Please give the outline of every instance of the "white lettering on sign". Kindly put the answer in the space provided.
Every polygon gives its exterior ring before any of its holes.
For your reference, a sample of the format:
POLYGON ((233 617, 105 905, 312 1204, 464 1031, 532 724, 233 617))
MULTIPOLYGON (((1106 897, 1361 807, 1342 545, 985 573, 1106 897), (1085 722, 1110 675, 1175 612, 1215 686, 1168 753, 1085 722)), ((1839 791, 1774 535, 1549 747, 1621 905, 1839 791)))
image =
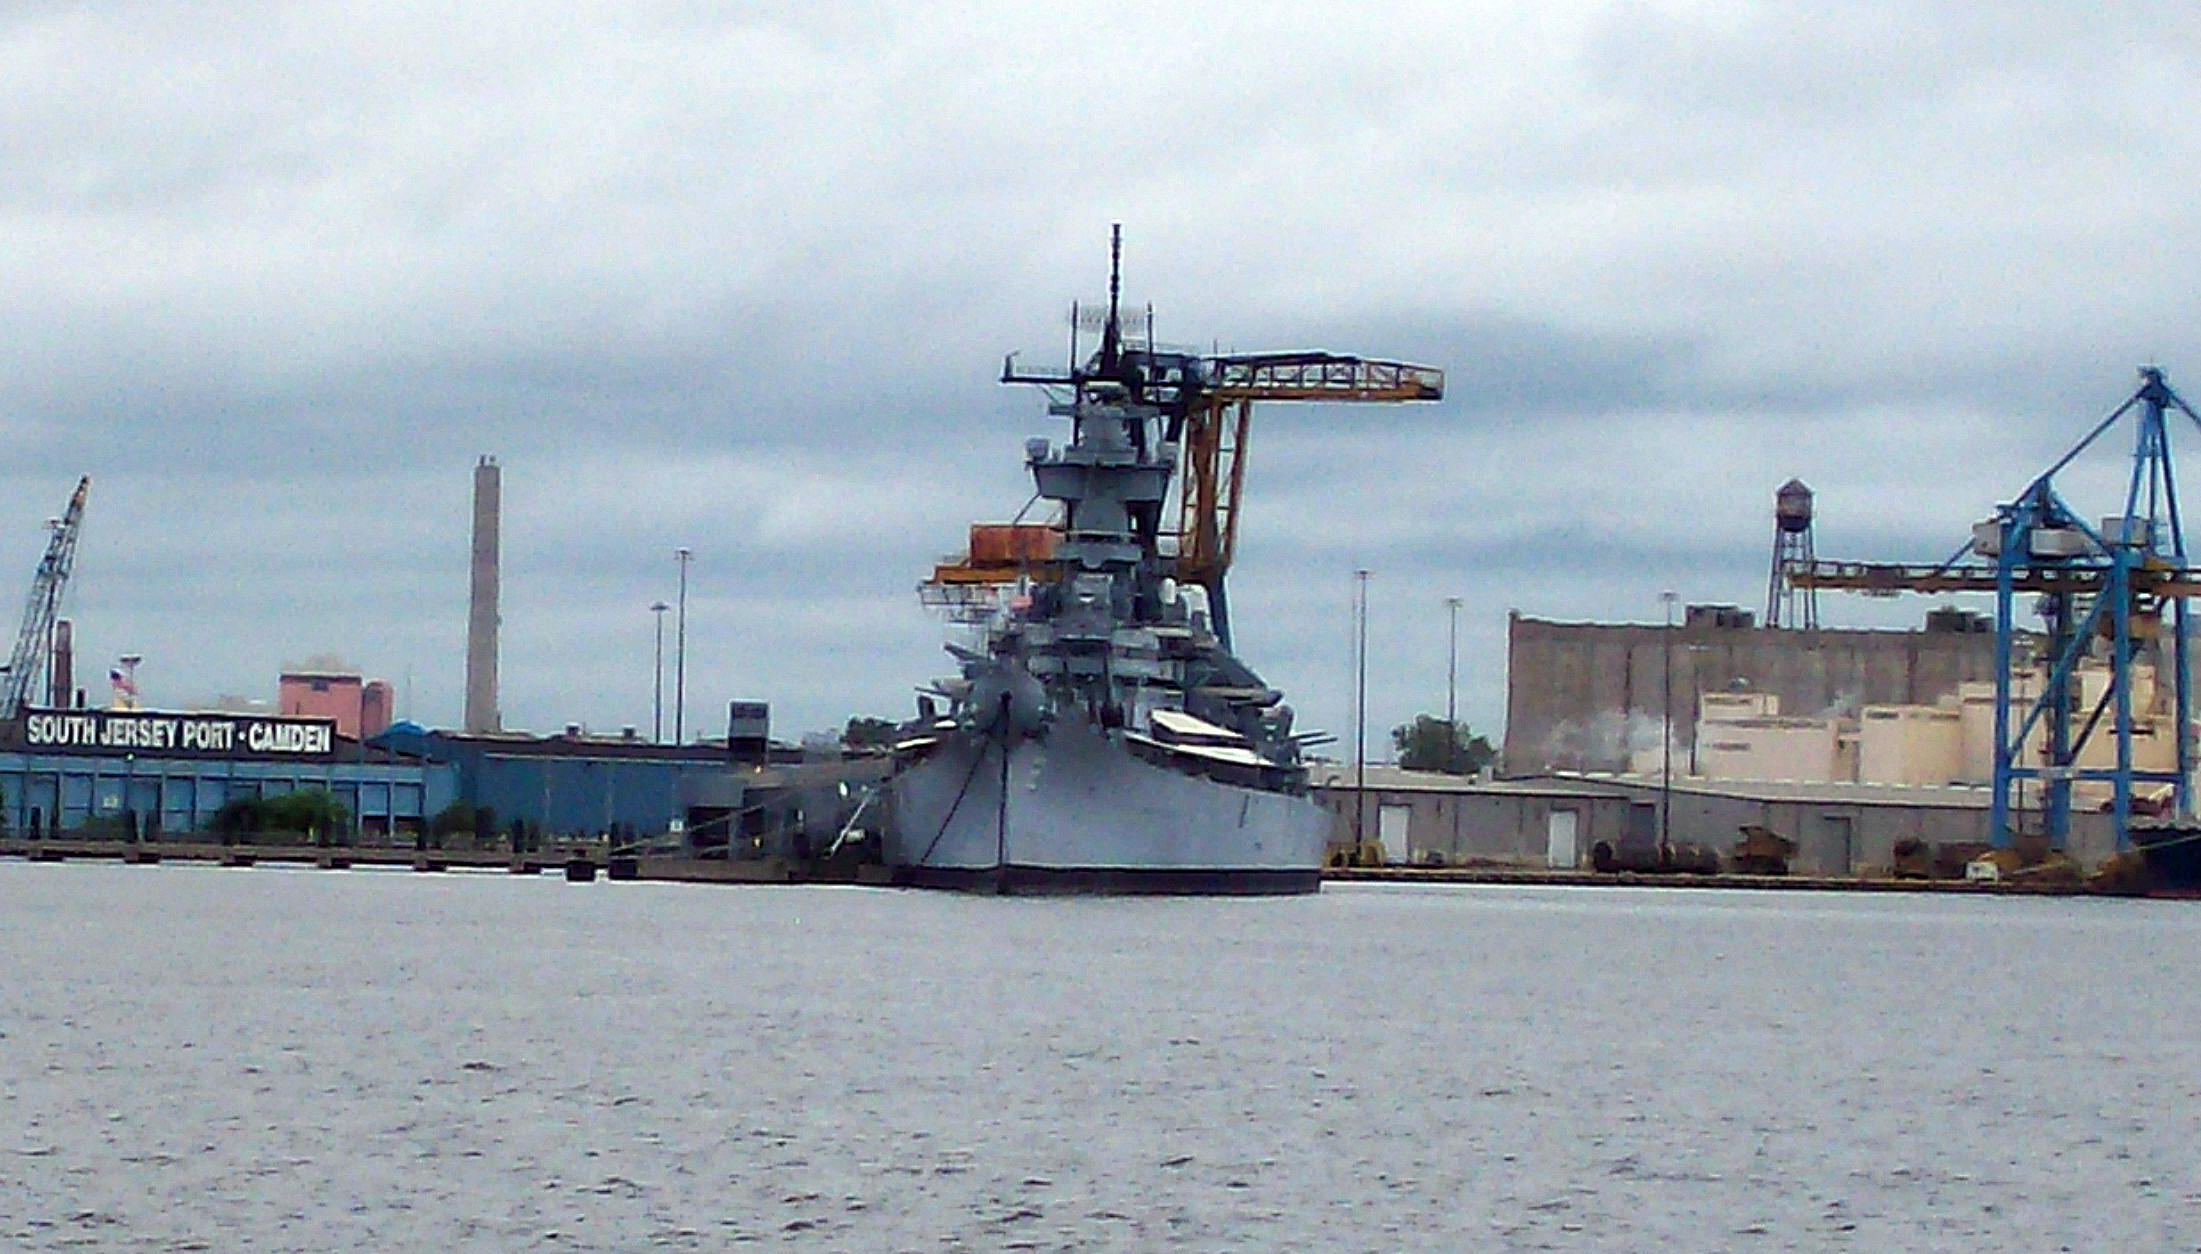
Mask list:
POLYGON ((256 720, 247 724, 247 746, 254 751, 305 754, 327 753, 332 747, 331 730, 327 725, 256 720))
POLYGON ((236 727, 234 723, 223 720, 183 720, 181 745, 187 749, 205 752, 228 752, 234 748, 236 727))
POLYGON ((31 712, 24 721, 24 742, 30 748, 94 748, 132 751, 216 754, 242 751, 287 756, 329 755, 334 749, 334 725, 323 721, 88 711, 84 712, 31 712))

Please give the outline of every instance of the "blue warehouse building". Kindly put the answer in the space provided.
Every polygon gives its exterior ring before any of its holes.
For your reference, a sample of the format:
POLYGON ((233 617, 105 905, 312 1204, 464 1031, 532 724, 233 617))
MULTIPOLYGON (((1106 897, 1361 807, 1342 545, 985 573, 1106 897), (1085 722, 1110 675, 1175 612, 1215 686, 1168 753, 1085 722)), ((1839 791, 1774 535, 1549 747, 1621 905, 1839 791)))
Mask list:
POLYGON ((403 721, 364 742, 342 737, 329 719, 164 711, 33 710, 0 726, 0 823, 8 834, 189 840, 213 830, 224 807, 238 801, 325 790, 348 814, 347 830, 327 834, 349 844, 407 844, 435 830, 438 815, 462 802, 478 837, 503 837, 520 823, 531 837, 608 836, 654 842, 675 832, 684 851, 705 856, 761 856, 782 844, 822 848, 885 771, 886 760, 801 762, 803 754, 746 734, 733 743, 652 744, 632 734, 593 737, 572 726, 562 735, 441 732, 403 721))
POLYGON ((546 737, 523 733, 467 733, 428 729, 401 721, 374 738, 372 745, 447 768, 452 774, 452 798, 491 812, 491 826, 504 831, 517 819, 533 831, 556 836, 626 833, 650 836, 666 832, 687 810, 686 798, 706 781, 726 777, 732 764, 725 744, 655 744, 631 734, 599 737, 570 726, 564 734, 546 737))
POLYGON ((457 794, 452 770, 404 753, 338 736, 331 720, 191 712, 34 709, 0 727, 0 819, 11 833, 71 833, 112 829, 175 837, 207 830, 224 806, 234 800, 324 789, 345 807, 360 838, 394 837, 416 832, 457 794))

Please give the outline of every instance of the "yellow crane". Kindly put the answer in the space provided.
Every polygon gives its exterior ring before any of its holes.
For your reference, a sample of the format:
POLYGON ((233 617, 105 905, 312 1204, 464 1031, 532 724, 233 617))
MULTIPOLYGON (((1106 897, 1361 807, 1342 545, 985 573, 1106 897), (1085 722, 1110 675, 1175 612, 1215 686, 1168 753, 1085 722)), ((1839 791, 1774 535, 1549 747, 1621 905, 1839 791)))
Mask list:
POLYGON ((1201 363, 1208 382, 1193 390, 1185 409, 1181 440, 1182 460, 1175 518, 1164 534, 1175 534, 1175 577, 1206 590, 1217 636, 1229 648, 1229 619, 1223 580, 1234 559, 1252 410, 1255 401, 1350 403, 1393 403, 1442 400, 1445 374, 1432 367, 1323 352, 1281 352, 1208 357, 1201 363))
MULTIPOLYGON (((1225 578, 1235 556, 1253 408, 1255 402, 1398 403, 1442 399, 1444 372, 1434 367, 1318 351, 1199 356, 1144 348, 1120 349, 1117 369, 1139 392, 1172 411, 1165 439, 1180 448, 1178 483, 1169 517, 1158 521, 1155 549, 1179 582, 1204 589, 1214 632, 1227 649, 1231 644, 1225 578)), ((1049 580, 1056 533, 1051 524, 972 524, 967 554, 938 564, 923 589, 928 604, 963 607, 988 605, 999 588, 1022 579, 1049 580)), ((1019 373, 1011 362, 1003 381, 1072 386, 1091 377, 1091 371, 1042 376, 1019 373)))
MULTIPOLYGON (((1060 374, 1020 371, 1013 355, 1005 362, 1001 382, 1030 384, 1082 398, 1098 388, 1162 419, 1159 439, 1178 450, 1178 488, 1171 517, 1163 518, 1164 501, 1141 502, 1132 526, 1147 554, 1183 584, 1199 586, 1206 595, 1213 632, 1226 651, 1232 647, 1224 578, 1234 559, 1254 402, 1394 403, 1442 400, 1445 374, 1432 367, 1318 351, 1211 354, 1155 346, 1149 309, 1143 346, 1124 343, 1120 311, 1121 225, 1112 230, 1109 298, 1098 351, 1080 366, 1077 335, 1082 319, 1077 305, 1071 311, 1070 369, 1060 374)), ((1058 532, 1049 524, 973 524, 968 553, 939 564, 920 590, 927 604, 960 610, 985 609, 1007 584, 1055 578, 1053 555, 1058 532)), ((1148 430, 1142 421, 1131 429, 1143 457, 1148 430)), ((1075 405, 1058 401, 1056 413, 1075 413, 1075 405)))

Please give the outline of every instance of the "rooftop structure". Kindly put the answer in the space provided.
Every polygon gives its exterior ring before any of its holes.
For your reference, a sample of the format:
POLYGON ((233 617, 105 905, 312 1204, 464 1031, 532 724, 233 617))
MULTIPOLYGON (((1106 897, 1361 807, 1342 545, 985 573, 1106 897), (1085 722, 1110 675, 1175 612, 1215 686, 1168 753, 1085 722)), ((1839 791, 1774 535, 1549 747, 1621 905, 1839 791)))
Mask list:
POLYGON ((391 685, 381 679, 367 680, 356 671, 338 667, 304 667, 286 670, 279 676, 277 712, 285 716, 321 717, 333 720, 340 734, 349 738, 373 737, 389 726, 393 718, 391 685))

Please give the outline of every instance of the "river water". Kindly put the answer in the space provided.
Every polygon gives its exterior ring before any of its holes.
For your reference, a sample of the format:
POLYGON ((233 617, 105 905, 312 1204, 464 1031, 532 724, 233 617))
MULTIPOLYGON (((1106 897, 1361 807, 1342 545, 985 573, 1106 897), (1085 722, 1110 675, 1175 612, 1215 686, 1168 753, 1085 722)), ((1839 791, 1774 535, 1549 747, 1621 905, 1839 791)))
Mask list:
POLYGON ((1352 887, 1281 900, 1000 900, 878 890, 569 883, 498 876, 0 863, 0 1248, 31 1250, 1308 1250, 2165 1250, 2201 1247, 2201 907, 2188 903, 1597 889, 1352 887))

